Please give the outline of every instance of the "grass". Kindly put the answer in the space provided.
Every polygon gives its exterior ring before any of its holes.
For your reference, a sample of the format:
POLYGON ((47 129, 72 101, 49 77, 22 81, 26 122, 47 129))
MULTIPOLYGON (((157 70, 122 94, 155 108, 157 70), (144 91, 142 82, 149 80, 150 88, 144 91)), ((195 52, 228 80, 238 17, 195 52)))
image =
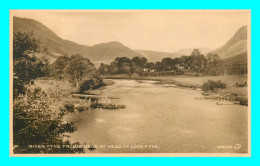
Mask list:
MULTIPOLYGON (((36 80, 35 79, 33 87, 40 87, 43 91, 47 93, 49 105, 51 110, 57 113, 58 113, 62 110, 68 111, 70 110, 65 107, 71 106, 72 106, 72 104, 74 109, 74 105, 86 105, 86 101, 82 100, 78 98, 74 98, 73 99, 72 94, 76 92, 76 88, 70 83, 64 80, 59 80, 52 78, 40 78, 36 80)), ((89 91, 87 92, 99 94, 105 86, 112 85, 114 82, 110 80, 103 80, 104 86, 100 88, 95 90, 89 91)))
MULTIPOLYGON (((227 85, 225 89, 219 89, 217 93, 221 95, 223 95, 229 93, 235 93, 239 96, 237 97, 247 98, 248 96, 248 87, 236 87, 235 84, 237 83, 241 83, 248 82, 247 79, 247 75, 231 75, 229 76, 215 76, 197 77, 184 77, 170 78, 173 80, 181 84, 188 86, 200 87, 201 88, 203 84, 209 80, 216 81, 220 80, 222 82, 227 85)), ((167 78, 162 78, 165 79, 167 78)))
POLYGON ((48 98, 49 105, 51 110, 57 113, 59 113, 61 110, 62 108, 64 111, 64 105, 69 102, 73 100, 75 101, 73 102, 80 102, 73 98, 72 98, 71 94, 75 92, 75 87, 71 84, 65 81, 57 80, 53 78, 47 78, 43 79, 39 78, 40 79, 35 80, 33 86, 38 87, 39 87, 47 94, 48 98))

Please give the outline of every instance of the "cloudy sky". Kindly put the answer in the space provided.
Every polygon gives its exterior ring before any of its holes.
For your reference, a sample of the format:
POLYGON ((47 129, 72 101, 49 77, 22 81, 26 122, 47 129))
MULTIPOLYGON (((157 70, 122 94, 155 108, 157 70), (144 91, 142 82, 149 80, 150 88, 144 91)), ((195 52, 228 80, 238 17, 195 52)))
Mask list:
POLYGON ((153 10, 125 11, 99 11, 95 10, 89 11, 34 11, 15 11, 14 15, 19 17, 30 18, 34 19, 44 24, 62 38, 73 41, 80 44, 92 46, 99 43, 103 43, 113 41, 118 41, 132 49, 138 49, 158 51, 173 52, 181 49, 190 48, 216 48, 222 45, 230 39, 239 28, 244 25, 249 25, 250 15, 249 11, 225 10, 203 10, 161 10, 157 11, 153 10))

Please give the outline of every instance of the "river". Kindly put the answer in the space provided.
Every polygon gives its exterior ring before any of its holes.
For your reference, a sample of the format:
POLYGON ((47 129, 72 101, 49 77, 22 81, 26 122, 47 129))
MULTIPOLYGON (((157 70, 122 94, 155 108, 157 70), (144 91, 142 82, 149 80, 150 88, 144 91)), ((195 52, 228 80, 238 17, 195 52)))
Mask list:
POLYGON ((173 85, 165 85, 158 84, 154 81, 118 80, 112 80, 116 83, 103 89, 101 95, 115 97, 120 99, 111 99, 110 103, 123 104, 127 107, 125 109, 111 110, 95 109, 80 113, 67 115, 65 120, 74 122, 78 130, 71 134, 70 141, 91 144, 98 148, 92 151, 87 149, 86 153, 183 153, 247 153, 248 143, 248 114, 247 107, 238 105, 217 105, 215 100, 204 99, 200 100, 196 99, 202 97, 201 92, 194 90, 177 87, 173 85))

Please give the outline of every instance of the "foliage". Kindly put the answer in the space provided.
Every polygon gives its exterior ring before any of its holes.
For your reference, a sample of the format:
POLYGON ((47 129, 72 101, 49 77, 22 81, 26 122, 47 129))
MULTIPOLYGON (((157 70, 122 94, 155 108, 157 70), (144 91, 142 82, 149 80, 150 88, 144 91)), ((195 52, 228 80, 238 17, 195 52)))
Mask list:
POLYGON ((41 59, 37 58, 34 54, 35 52, 36 54, 39 49, 40 45, 40 41, 35 38, 34 38, 32 33, 23 33, 18 31, 18 32, 13 34, 13 70, 14 94, 14 98, 15 98, 20 94, 24 94, 24 85, 28 84, 29 83, 36 78, 44 76, 49 75, 49 62, 45 58, 41 59))
POLYGON ((25 93, 25 89, 26 89, 23 83, 20 79, 17 79, 19 78, 14 76, 13 79, 13 97, 16 98, 18 98, 16 97, 20 94, 24 94, 25 93))
POLYGON ((66 56, 61 56, 57 58, 55 62, 51 65, 51 72, 52 76, 53 76, 59 79, 63 79, 65 76, 65 74, 66 68, 70 60, 70 58, 69 57, 65 55, 66 56))
POLYGON ((38 52, 40 47, 40 41, 33 37, 33 33, 26 33, 18 31, 17 33, 13 33, 13 55, 14 59, 18 59, 23 57, 27 57, 27 55, 31 53, 38 52))
POLYGON ((71 145, 71 142, 63 140, 65 133, 75 131, 75 128, 72 123, 63 123, 61 120, 61 109, 55 111, 49 108, 53 102, 46 93, 39 88, 36 88, 31 85, 38 77, 49 76, 50 69, 48 60, 43 57, 39 59, 37 56, 39 52, 40 44, 39 40, 33 37, 32 33, 26 33, 18 32, 13 34, 13 90, 14 94, 13 109, 13 135, 14 153, 72 153, 82 151, 82 149, 74 149, 62 145, 71 145), (61 148, 31 148, 30 145, 59 145, 61 148))
POLYGON ((45 65, 43 61, 38 59, 34 57, 23 57, 18 60, 15 60, 14 63, 14 75, 19 78, 19 80, 26 84, 27 84, 32 80, 46 75, 48 71, 46 71, 45 65))
POLYGON ((72 77, 75 82, 76 82, 82 79, 82 77, 87 67, 86 64, 84 64, 83 60, 85 59, 80 55, 73 55, 70 57, 70 61, 68 65, 67 72, 72 75, 74 76, 72 77))
POLYGON ((202 54, 198 53, 188 56, 184 56, 177 58, 171 59, 173 58, 163 58, 161 62, 151 63, 153 62, 148 62, 146 58, 135 57, 130 60, 129 58, 125 57, 117 57, 114 62, 113 61, 110 65, 104 64, 102 63, 99 68, 99 72, 104 75, 109 74, 130 74, 137 73, 140 75, 146 75, 144 72, 154 71, 159 72, 169 72, 167 71, 173 72, 177 74, 185 73, 181 70, 188 70, 199 73, 203 71, 204 71, 205 67, 206 67, 207 59, 202 54))
POLYGON ((242 97, 238 97, 237 96, 236 101, 238 101, 240 105, 248 106, 248 98, 242 97))
MULTIPOLYGON (((46 148, 40 149, 42 148, 29 148, 30 145, 60 145, 66 143, 62 140, 63 134, 67 132, 71 133, 75 131, 75 129, 72 123, 63 123, 60 119, 59 114, 54 114, 56 113, 49 109, 49 104, 47 94, 39 88, 27 88, 25 95, 19 97, 14 101, 13 114, 13 121, 14 145, 19 145, 14 150, 15 153, 50 153, 55 151, 54 147, 50 149, 46 148)), ((62 149, 66 152, 72 152, 71 150, 67 149, 62 149)))
POLYGON ((197 56, 192 56, 192 61, 191 66, 190 66, 193 71, 198 72, 199 72, 205 68, 206 60, 204 56, 202 55, 195 55, 197 56))
POLYGON ((77 89, 78 92, 83 93, 84 91, 98 88, 103 85, 102 79, 100 77, 98 72, 95 68, 93 64, 86 58, 78 54, 74 55, 70 56, 72 57, 64 56, 60 56, 51 66, 51 70, 52 76, 53 76, 59 79, 66 80, 73 83, 77 89))
POLYGON ((144 67, 147 62, 147 59, 143 57, 142 58, 138 57, 133 57, 135 58, 130 59, 126 57, 117 57, 113 63, 112 61, 110 65, 108 65, 101 63, 100 67, 99 68, 99 72, 102 74, 126 74, 139 73, 143 72, 144 67))
POLYGON ((216 81, 208 80, 207 82, 202 85, 202 90, 205 91, 210 91, 212 92, 216 90, 217 89, 224 89, 226 88, 226 84, 222 83, 220 80, 216 81))
POLYGON ((79 92, 81 93, 85 93, 83 92, 87 90, 92 90, 100 88, 102 86, 104 86, 104 84, 101 78, 96 76, 92 76, 94 77, 87 79, 89 80, 85 80, 81 81, 80 86, 79 92))
POLYGON ((94 75, 98 73, 93 65, 89 60, 90 59, 85 58, 79 54, 76 54, 69 57, 65 55, 58 58, 57 59, 51 66, 51 75, 59 79, 64 79, 69 81, 73 81, 75 83, 82 80, 84 77, 88 77, 94 75))

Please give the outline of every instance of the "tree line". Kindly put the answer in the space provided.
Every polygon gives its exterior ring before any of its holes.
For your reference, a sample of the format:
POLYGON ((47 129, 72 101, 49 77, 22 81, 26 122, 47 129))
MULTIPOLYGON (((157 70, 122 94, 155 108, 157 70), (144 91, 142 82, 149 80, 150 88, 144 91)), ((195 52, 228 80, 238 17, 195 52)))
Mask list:
POLYGON ((164 58, 160 61, 154 63, 152 62, 148 62, 148 60, 144 57, 135 57, 131 59, 130 59, 126 57, 118 57, 110 64, 103 64, 102 62, 99 68, 99 72, 104 75, 123 74, 128 74, 130 75, 134 73, 139 73, 137 74, 141 75, 148 72, 172 72, 176 74, 184 74, 185 71, 189 71, 197 73, 207 73, 208 68, 216 68, 222 65, 222 61, 217 54, 213 54, 209 53, 206 57, 202 54, 200 52, 198 49, 194 49, 190 56, 183 56, 175 58, 164 58))

